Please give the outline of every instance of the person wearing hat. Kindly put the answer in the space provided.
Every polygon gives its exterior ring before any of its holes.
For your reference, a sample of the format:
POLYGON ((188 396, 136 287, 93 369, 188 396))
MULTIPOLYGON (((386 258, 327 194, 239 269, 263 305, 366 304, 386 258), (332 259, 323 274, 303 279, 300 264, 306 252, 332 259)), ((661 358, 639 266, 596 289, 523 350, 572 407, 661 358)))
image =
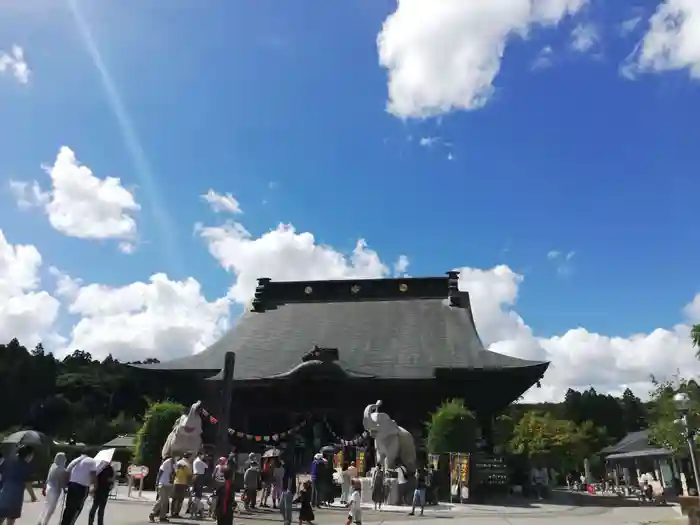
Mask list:
POLYGON ((173 487, 173 492, 171 506, 171 518, 179 518, 182 507, 187 494, 187 490, 191 482, 193 473, 190 461, 191 453, 185 453, 181 459, 175 464, 175 477, 173 487))
POLYGON ((260 482, 260 471, 257 462, 253 457, 249 467, 245 471, 243 479, 245 500, 244 505, 245 510, 249 510, 256 507, 257 493, 260 482))
POLYGON ((311 503, 313 507, 319 507, 325 500, 324 482, 325 480, 326 470, 328 467, 321 453, 316 453, 311 466, 311 503))

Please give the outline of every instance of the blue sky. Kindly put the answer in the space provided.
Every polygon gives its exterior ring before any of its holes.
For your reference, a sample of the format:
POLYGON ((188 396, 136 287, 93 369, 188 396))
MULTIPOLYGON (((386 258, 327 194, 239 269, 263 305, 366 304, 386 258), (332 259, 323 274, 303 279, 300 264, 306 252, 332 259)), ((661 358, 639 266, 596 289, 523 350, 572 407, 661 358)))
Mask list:
POLYGON ((596 1, 551 26, 530 25, 527 37, 509 36, 493 85, 496 90, 482 109, 447 110, 426 119, 388 113, 388 70, 378 62, 377 36, 397 5, 390 1, 326 2, 198 2, 76 1, 83 28, 67 2, 10 1, 0 18, 0 51, 21 44, 32 73, 26 85, 0 73, 0 180, 51 182, 40 166, 53 164, 60 146, 68 146, 96 177, 118 176, 142 208, 135 214, 139 232, 136 253, 121 254, 111 240, 96 242, 60 234, 41 212, 19 211, 9 189, 0 194, 0 227, 11 244, 35 244, 43 259, 42 274, 50 290, 49 265, 89 283, 123 286, 162 271, 175 280, 195 276, 209 299, 222 296, 234 280, 209 253, 193 224, 215 225, 223 221, 198 197, 210 190, 232 193, 245 213, 237 217, 256 238, 283 221, 346 254, 363 237, 388 265, 404 253, 410 260, 410 275, 434 275, 461 266, 487 269, 503 263, 526 278, 519 287, 517 311, 540 337, 548 337, 580 326, 600 334, 626 336, 681 322, 681 309, 699 290, 700 245, 694 201, 700 189, 697 122, 700 88, 689 67, 624 76, 620 71, 650 29, 650 18, 661 2, 616 3, 596 1), (582 52, 572 48, 572 30, 584 24, 597 29, 595 45, 582 52), (117 98, 111 96, 89 50, 85 30, 90 33, 117 98), (620 24, 638 16, 642 21, 625 35, 620 24), (549 46, 551 64, 535 65, 549 46), (550 251, 562 252, 557 260, 547 258, 550 251))

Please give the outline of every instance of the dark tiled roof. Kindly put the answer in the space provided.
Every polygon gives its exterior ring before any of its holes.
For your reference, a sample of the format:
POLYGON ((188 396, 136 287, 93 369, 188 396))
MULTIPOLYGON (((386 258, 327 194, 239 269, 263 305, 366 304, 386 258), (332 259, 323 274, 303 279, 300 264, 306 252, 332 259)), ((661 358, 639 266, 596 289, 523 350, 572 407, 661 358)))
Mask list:
POLYGON ((103 444, 103 447, 108 448, 126 448, 131 449, 135 447, 136 441, 136 435, 123 435, 115 438, 103 444))
POLYGON ((201 353, 172 361, 145 366, 150 369, 175 370, 180 369, 219 370, 223 367, 225 352, 236 352, 235 379, 267 378, 286 373, 302 363, 302 359, 314 346, 338 349, 338 364, 350 375, 389 378, 432 378, 436 369, 497 369, 541 366, 543 374, 547 363, 521 360, 485 350, 475 328, 468 293, 456 291, 456 277, 445 278, 272 283, 261 279, 265 289, 256 293, 255 311, 246 312, 235 327, 220 340, 201 353))
POLYGON ((644 457, 669 456, 673 454, 673 452, 667 449, 659 448, 646 448, 648 449, 626 452, 615 453, 607 456, 605 460, 615 460, 630 459, 644 457))
POLYGON ((633 452, 653 448, 653 446, 649 444, 649 430, 642 430, 629 433, 618 442, 601 450, 600 454, 613 454, 633 452))

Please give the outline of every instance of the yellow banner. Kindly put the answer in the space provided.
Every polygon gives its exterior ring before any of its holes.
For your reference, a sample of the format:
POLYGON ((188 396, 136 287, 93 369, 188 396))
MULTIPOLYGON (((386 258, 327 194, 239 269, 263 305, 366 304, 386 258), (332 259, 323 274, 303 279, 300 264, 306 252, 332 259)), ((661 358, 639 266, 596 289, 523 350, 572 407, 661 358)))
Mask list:
POLYGON ((340 451, 334 455, 334 465, 335 469, 342 468, 344 460, 343 452, 341 451, 340 451))

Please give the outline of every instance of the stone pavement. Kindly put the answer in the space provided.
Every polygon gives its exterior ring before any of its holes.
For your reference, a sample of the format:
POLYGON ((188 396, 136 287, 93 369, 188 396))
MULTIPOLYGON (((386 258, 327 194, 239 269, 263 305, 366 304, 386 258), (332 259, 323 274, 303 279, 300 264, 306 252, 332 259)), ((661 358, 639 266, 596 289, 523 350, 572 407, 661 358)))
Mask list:
MULTIPOLYGON (((364 510, 362 522, 366 525, 380 525, 386 522, 392 525, 409 525, 417 522, 421 525, 446 525, 445 520, 453 521, 453 525, 534 525, 542 521, 558 525, 635 525, 668 524, 680 516, 673 507, 635 506, 618 507, 602 504, 592 500, 583 505, 542 503, 536 502, 505 506, 487 505, 443 505, 426 509, 425 516, 408 517, 408 509, 391 507, 379 512, 368 509, 364 510)), ((143 499, 127 498, 124 492, 119 498, 108 503, 105 519, 106 525, 147 525, 153 495, 145 492, 143 499)), ((249 513, 237 515, 236 525, 270 525, 281 522, 279 514, 271 509, 263 509, 249 513)), ((346 516, 343 508, 316 510, 316 525, 344 525, 346 516)), ((17 525, 36 525, 44 502, 32 503, 26 501, 22 515, 17 525)), ((89 499, 76 525, 87 525, 91 499, 89 499)), ((197 521, 189 519, 172 520, 173 525, 191 525, 197 521)), ((50 524, 57 525, 60 519, 58 510, 50 524)), ((212 525, 212 521, 206 520, 202 523, 212 525)))

